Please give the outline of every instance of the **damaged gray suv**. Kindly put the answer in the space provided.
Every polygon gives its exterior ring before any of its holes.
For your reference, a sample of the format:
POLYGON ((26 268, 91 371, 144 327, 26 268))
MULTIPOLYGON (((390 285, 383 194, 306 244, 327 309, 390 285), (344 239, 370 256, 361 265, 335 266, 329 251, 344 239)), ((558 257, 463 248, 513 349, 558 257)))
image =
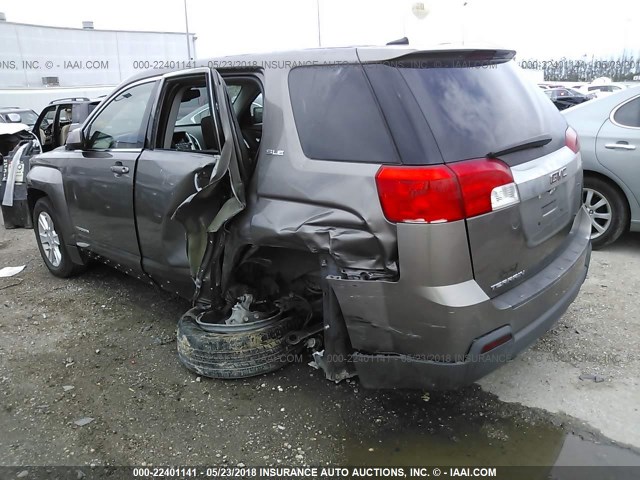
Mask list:
POLYGON ((52 274, 66 278, 96 259, 193 301, 193 307, 179 320, 177 338, 179 360, 198 374, 218 378, 239 378, 269 372, 296 360, 306 348, 329 379, 338 380, 356 374, 365 387, 450 389, 469 384, 509 360, 550 329, 577 295, 587 273, 591 249, 589 216, 581 206, 582 169, 577 136, 541 90, 521 77, 511 51, 444 47, 422 52, 406 47, 325 49, 223 58, 191 70, 143 72, 116 88, 68 138, 65 146, 33 158, 28 178, 28 198, 41 255, 52 274))

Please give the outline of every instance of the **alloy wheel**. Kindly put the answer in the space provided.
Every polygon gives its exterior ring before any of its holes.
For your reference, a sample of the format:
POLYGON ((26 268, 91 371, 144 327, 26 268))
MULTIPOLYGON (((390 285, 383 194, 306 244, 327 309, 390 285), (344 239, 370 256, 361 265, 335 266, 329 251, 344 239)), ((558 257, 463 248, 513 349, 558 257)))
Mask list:
POLYGON ((62 256, 59 237, 55 229, 54 223, 51 217, 48 213, 43 211, 39 213, 37 225, 39 241, 47 258, 51 265, 55 268, 59 267, 62 261, 62 256))
POLYGON ((594 189, 588 188, 583 188, 583 202, 589 214, 592 228, 591 235, 592 240, 597 238, 604 234, 611 225, 612 217, 612 208, 610 203, 604 195, 594 189))

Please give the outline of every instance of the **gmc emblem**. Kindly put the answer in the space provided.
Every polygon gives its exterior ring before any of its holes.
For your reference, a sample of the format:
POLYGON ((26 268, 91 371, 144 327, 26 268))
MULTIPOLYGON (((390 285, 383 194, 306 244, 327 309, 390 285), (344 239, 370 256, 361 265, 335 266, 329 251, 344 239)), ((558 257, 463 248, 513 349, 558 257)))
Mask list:
POLYGON ((551 174, 550 175, 550 184, 552 185, 560 181, 564 178, 567 177, 567 167, 565 167, 551 174))

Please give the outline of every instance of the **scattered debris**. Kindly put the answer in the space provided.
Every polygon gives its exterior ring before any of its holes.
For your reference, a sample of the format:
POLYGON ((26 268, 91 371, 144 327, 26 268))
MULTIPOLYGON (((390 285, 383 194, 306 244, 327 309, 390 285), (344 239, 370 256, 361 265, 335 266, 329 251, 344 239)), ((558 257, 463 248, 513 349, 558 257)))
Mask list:
POLYGON ((595 374, 581 374, 579 377, 580 380, 591 380, 595 382, 596 383, 600 383, 605 381, 605 379, 603 376, 595 374))
POLYGON ((66 385, 62 387, 65 392, 73 390, 75 387, 71 385, 66 385))
POLYGON ((95 420, 91 417, 84 417, 75 421, 74 420, 74 424, 81 427, 87 425, 95 420))
POLYGON ((333 381, 337 384, 344 380, 351 378, 357 375, 355 371, 351 371, 346 368, 338 372, 334 373, 329 373, 330 371, 327 362, 324 357, 324 350, 320 351, 314 351, 312 354, 314 366, 310 361, 309 365, 315 368, 323 370, 327 379, 333 381))
POLYGON ((424 402, 429 402, 430 398, 430 396, 429 392, 425 392, 421 397, 424 402))
POLYGON ((11 267, 5 267, 0 269, 0 278, 6 278, 14 276, 23 271, 26 265, 21 265, 23 266, 11 267))

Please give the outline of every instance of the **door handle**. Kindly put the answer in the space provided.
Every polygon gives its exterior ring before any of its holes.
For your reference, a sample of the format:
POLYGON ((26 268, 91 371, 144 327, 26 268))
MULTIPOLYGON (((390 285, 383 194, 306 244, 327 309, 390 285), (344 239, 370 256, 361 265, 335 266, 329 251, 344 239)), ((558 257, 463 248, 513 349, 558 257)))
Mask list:
POLYGON ((129 173, 129 168, 125 166, 119 165, 114 165, 110 167, 110 169, 113 173, 118 174, 120 175, 129 173))
POLYGON ((606 143, 605 148, 610 149, 629 150, 628 151, 637 149, 636 148, 636 146, 631 144, 618 142, 619 143, 611 144, 607 144, 606 143))

